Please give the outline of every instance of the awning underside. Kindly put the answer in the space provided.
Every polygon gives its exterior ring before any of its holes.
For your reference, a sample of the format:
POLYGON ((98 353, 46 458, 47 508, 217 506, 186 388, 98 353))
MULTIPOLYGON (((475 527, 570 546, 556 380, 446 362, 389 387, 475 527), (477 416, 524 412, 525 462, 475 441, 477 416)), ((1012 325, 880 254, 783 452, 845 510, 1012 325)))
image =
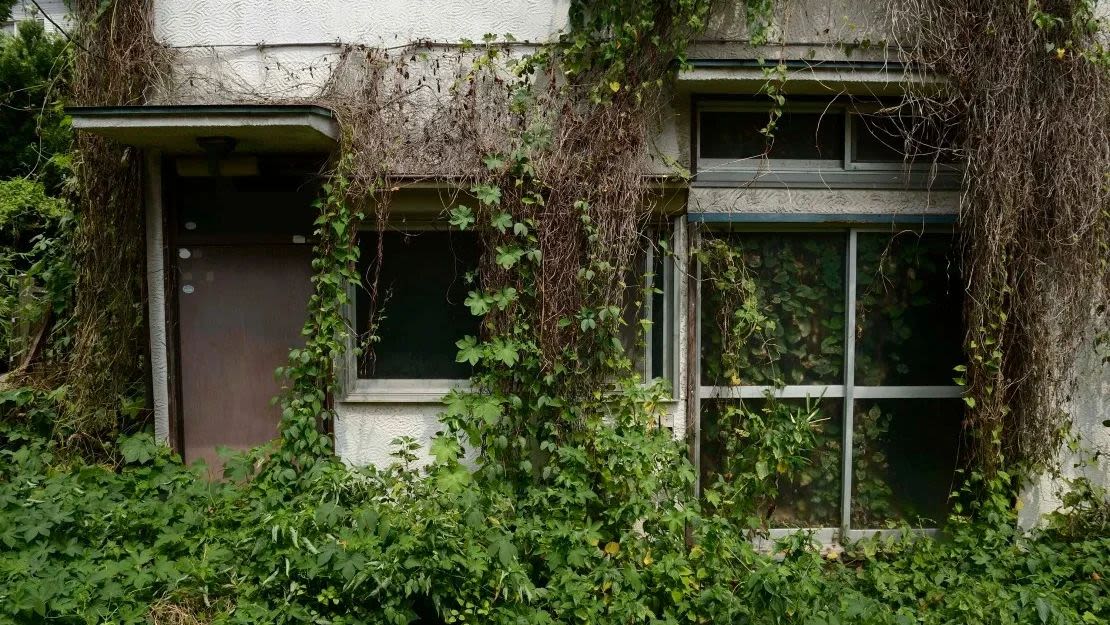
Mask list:
POLYGON ((75 129, 110 138, 125 144, 148 149, 156 149, 168 154, 203 154, 197 139, 212 137, 229 137, 235 140, 235 152, 243 154, 258 153, 327 153, 333 151, 339 136, 339 129, 333 113, 326 108, 314 106, 215 105, 175 106, 77 107, 68 109, 75 129))

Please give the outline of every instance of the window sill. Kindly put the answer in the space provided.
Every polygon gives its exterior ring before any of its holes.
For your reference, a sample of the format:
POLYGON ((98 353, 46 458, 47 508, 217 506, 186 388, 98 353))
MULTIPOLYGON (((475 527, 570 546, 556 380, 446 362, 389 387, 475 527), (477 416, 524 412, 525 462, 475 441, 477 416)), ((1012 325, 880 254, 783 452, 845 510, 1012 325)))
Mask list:
POLYGON ((702 164, 694 179, 693 186, 708 187, 731 187, 735 186, 777 188, 852 189, 927 190, 957 190, 961 188, 964 176, 956 171, 932 172, 928 170, 845 169, 841 167, 825 169, 791 170, 725 168, 702 164))
POLYGON ((456 380, 448 379, 403 379, 379 380, 358 379, 353 382, 347 392, 343 394, 340 403, 388 403, 441 404, 445 396, 454 390, 468 390, 472 388, 469 381, 465 379, 456 380))

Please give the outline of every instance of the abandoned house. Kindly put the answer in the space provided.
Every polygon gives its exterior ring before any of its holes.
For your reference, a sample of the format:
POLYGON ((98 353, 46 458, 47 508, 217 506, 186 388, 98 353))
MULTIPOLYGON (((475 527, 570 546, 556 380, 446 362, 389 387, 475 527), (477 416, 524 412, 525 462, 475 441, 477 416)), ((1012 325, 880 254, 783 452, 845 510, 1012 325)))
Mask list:
MULTIPOLYGON (((962 176, 960 162, 906 153, 906 144, 939 146, 953 139, 933 127, 875 114, 901 97, 908 71, 891 50, 884 2, 808 0, 788 3, 782 45, 759 48, 748 43, 741 4, 722 3, 679 71, 652 143, 653 217, 641 257, 647 292, 637 312, 650 322, 644 340, 630 346, 644 378, 664 380, 672 396, 664 426, 688 441, 703 476, 713 471, 727 447, 717 434, 717 422, 737 401, 758 405, 768 393, 819 411, 824 425, 808 476, 783 492, 773 520, 780 528, 814 527, 829 541, 904 520, 925 526, 942 518, 960 456, 964 402, 953 369, 962 359, 961 281, 954 239, 962 176), (713 264, 692 253, 710 240, 741 251, 750 281, 771 300, 777 341, 724 359, 713 264), (760 59, 783 59, 788 96, 771 151, 764 152, 769 100, 758 92, 767 79, 760 59), (775 349, 774 366, 753 354, 775 349)), ((312 100, 329 81, 345 46, 385 47, 431 41, 423 54, 446 54, 489 33, 512 34, 519 50, 553 37, 567 22, 564 0, 480 0, 355 3, 336 0, 154 0, 155 37, 173 53, 166 78, 145 106, 74 108, 74 128, 140 148, 144 157, 149 329, 157 436, 192 460, 216 461, 216 446, 247 447, 274 438, 280 411, 270 402, 281 386, 273 374, 299 342, 309 294, 317 180, 341 136, 334 112, 312 100)), ((351 465, 389 464, 392 440, 404 435, 426 442, 438 429, 444 393, 467 384, 471 367, 456 360, 456 340, 475 332, 464 279, 481 253, 475 240, 447 227, 445 211, 466 197, 453 191, 450 171, 424 171, 398 183, 384 229, 369 219, 358 245, 383 251, 380 285, 388 295, 372 360, 351 353, 344 360, 332 434, 336 453, 351 465)), ((1100 425, 1110 410, 1110 370, 1095 351, 1092 343, 1075 356, 1075 377, 1085 389, 1068 403, 1077 431, 1090 448, 1110 451, 1110 430, 1100 425)), ((1031 519, 1054 505, 1049 482, 1028 492, 1025 514, 1031 519)), ((353 285, 350 327, 368 334, 367 294, 353 285)), ((377 254, 366 252, 359 272, 370 271, 377 254)), ((909 73, 911 79, 925 83, 942 79, 909 73)))

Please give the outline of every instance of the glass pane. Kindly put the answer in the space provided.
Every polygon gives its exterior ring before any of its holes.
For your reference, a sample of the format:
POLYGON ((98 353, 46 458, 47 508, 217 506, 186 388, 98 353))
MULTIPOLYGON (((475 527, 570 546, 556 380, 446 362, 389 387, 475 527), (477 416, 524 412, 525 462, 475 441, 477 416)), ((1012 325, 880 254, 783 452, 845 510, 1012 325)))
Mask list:
MULTIPOLYGON (((778 121, 773 135, 774 139, 767 156, 774 159, 842 160, 844 151, 844 118, 842 113, 801 113, 786 111, 778 121)), ((766 135, 761 132, 769 124, 769 112, 704 111, 700 115, 700 157, 716 159, 748 159, 761 157, 768 148, 766 135)))
MULTIPOLYGON (((360 360, 359 377, 386 379, 462 379, 471 376, 469 364, 455 362, 457 353, 456 341, 467 335, 477 335, 481 319, 471 315, 464 302, 472 286, 467 284, 465 274, 477 268, 479 247, 476 238, 468 233, 440 231, 388 232, 382 234, 382 260, 378 304, 380 314, 375 334, 380 340, 372 344, 360 360)), ((360 269, 365 284, 372 280, 377 259, 379 232, 364 232, 360 238, 360 269)), ((357 327, 360 337, 367 338, 370 328, 370 296, 363 287, 358 293, 356 305, 357 327)))
POLYGON ((670 260, 662 249, 657 247, 653 259, 652 277, 653 281, 651 339, 650 344, 652 369, 649 373, 651 378, 664 378, 669 376, 664 359, 664 341, 670 340, 670 329, 667 323, 667 314, 668 303, 673 292, 666 269, 666 265, 670 260))
POLYGON ((738 509, 722 509, 721 513, 753 514, 766 527, 834 527, 839 525, 841 481, 842 402, 838 400, 760 400, 704 400, 701 424, 701 482, 703 491, 712 490, 722 493, 734 490, 742 506, 738 509), (753 510, 741 509, 749 502, 753 510))
POLYGON ((860 529, 885 527, 889 522, 907 522, 917 526, 938 527, 944 520, 948 511, 948 494, 953 491, 961 444, 964 403, 958 399, 900 399, 896 400, 859 400, 855 402, 853 436, 852 526, 860 529))
POLYGON ((906 232, 893 236, 883 233, 862 233, 858 234, 856 384, 861 385, 953 385, 953 368, 963 362, 962 290, 954 258, 956 252, 954 238, 948 234, 921 234, 906 232))
POLYGON ((888 163, 901 163, 906 161, 908 155, 910 161, 927 164, 937 160, 941 162, 951 162, 955 159, 951 148, 954 144, 954 125, 939 126, 932 118, 879 114, 856 115, 853 122, 853 160, 857 162, 888 163))
POLYGON ((706 238, 702 246, 702 384, 718 386, 832 384, 842 384, 844 325, 846 235, 802 233, 747 233, 706 238))

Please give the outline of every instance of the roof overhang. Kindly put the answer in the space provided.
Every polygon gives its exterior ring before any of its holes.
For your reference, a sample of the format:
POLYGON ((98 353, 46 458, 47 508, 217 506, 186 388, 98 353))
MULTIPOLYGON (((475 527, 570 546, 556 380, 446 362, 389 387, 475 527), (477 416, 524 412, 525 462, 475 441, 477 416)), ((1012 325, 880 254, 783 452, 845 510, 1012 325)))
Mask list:
POLYGON ((204 154, 197 140, 206 137, 229 137, 235 140, 235 152, 240 153, 284 153, 288 154, 329 153, 335 148, 339 135, 339 128, 333 112, 323 107, 308 105, 183 105, 169 106, 73 107, 67 109, 75 129, 106 137, 124 144, 149 149, 156 149, 168 154, 204 154))
MULTIPOLYGON (((909 87, 926 91, 942 91, 947 82, 940 75, 927 75, 898 62, 795 60, 782 61, 786 69, 786 79, 781 88, 787 95, 817 95, 842 94, 866 96, 894 96, 904 94, 909 87)), ((690 59, 687 68, 678 73, 678 86, 680 90, 703 94, 748 93, 760 93, 770 79, 764 69, 776 67, 781 61, 769 59, 762 61, 751 59, 690 59)))

